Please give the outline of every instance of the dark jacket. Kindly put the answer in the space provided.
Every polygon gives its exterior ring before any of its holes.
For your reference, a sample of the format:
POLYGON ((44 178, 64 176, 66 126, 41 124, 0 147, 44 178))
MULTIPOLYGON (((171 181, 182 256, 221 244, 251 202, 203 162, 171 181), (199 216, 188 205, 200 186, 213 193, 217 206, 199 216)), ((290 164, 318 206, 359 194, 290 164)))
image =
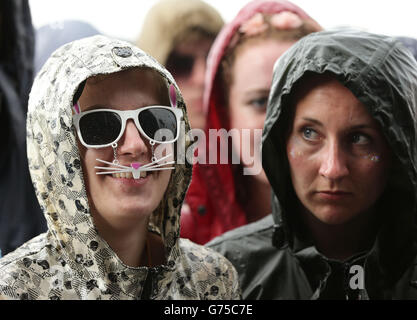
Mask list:
POLYGON ((33 188, 28 169, 26 150, 25 122, 29 92, 33 78, 34 32, 32 26, 28 0, 2 0, 0 6, 1 17, 0 36, 1 47, 0 56, 0 128, 2 140, 2 150, 0 154, 0 249, 3 255, 13 250, 26 241, 46 230, 46 222, 40 210, 33 188))
POLYGON ((264 131, 262 151, 264 168, 273 189, 272 214, 260 221, 232 231, 212 241, 207 245, 222 253, 234 264, 238 271, 244 299, 317 299, 321 298, 384 299, 417 299, 416 239, 417 151, 416 141, 417 63, 399 41, 385 36, 347 30, 314 33, 301 40, 279 59, 275 66, 264 131), (308 232, 297 219, 295 207, 297 202, 291 183, 286 155, 284 138, 288 122, 288 98, 295 83, 310 72, 320 74, 326 72, 332 74, 362 102, 380 125, 394 155, 393 171, 386 188, 377 205, 378 214, 381 218, 381 224, 373 245, 369 252, 362 253, 344 262, 329 260, 318 252, 308 232), (352 265, 361 265, 364 271, 364 289, 351 290, 352 265))

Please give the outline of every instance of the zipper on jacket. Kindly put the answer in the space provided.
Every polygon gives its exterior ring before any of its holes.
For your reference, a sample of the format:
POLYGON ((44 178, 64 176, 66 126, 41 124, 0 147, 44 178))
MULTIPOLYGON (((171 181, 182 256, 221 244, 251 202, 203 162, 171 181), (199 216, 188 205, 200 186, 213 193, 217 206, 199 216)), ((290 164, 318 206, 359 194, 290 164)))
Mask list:
POLYGON ((350 267, 349 263, 343 263, 343 269, 344 279, 343 284, 344 282, 344 288, 345 296, 346 300, 352 300, 350 296, 349 297, 350 291, 349 285, 350 281, 350 277, 349 270, 350 272, 350 267))
POLYGON ((153 268, 149 268, 145 281, 141 295, 141 300, 150 300, 150 299, 152 292, 152 287, 153 275, 154 271, 153 268))

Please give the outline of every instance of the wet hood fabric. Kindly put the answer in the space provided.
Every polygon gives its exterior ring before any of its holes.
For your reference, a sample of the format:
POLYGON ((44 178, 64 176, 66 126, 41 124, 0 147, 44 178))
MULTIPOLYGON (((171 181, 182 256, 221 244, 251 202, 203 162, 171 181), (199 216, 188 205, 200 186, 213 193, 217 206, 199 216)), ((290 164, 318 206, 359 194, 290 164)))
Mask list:
MULTIPOLYGON (((263 135, 262 158, 264 169, 273 189, 272 214, 258 222, 234 230, 214 240, 208 245, 225 255, 237 267, 244 298, 255 299, 316 299, 320 297, 332 272, 328 259, 319 253, 295 218, 295 204, 285 150, 285 132, 288 125, 289 97, 295 84, 307 74, 312 73, 321 74, 326 72, 332 74, 362 102, 380 125, 394 156, 392 175, 377 207, 382 217, 382 223, 373 247, 365 256, 361 256, 365 274, 365 290, 360 293, 363 299, 417 299, 416 285, 417 273, 414 267, 417 250, 416 242, 417 148, 416 144, 417 130, 416 125, 417 95, 417 63, 399 41, 389 37, 350 30, 318 32, 304 37, 278 59, 275 65, 263 135)), ((338 267, 348 272, 350 267, 358 261, 354 259, 345 263, 339 263, 338 267)))
POLYGON ((417 39, 408 37, 397 37, 397 39, 401 41, 406 48, 411 52, 416 60, 417 60, 417 39))
POLYGON ((48 232, 33 239, 15 251, 0 260, 0 296, 13 299, 137 299, 141 298, 164 299, 230 299, 238 297, 234 269, 219 254, 179 239, 179 225, 180 209, 191 178, 192 167, 188 164, 177 164, 161 203, 151 216, 149 229, 161 236, 165 246, 166 264, 151 268, 145 267, 134 268, 125 265, 100 235, 95 227, 88 202, 74 127, 72 121, 72 110, 73 98, 80 84, 88 78, 100 74, 109 74, 133 67, 151 68, 161 75, 168 84, 174 84, 177 92, 178 106, 184 111, 185 131, 190 130, 184 102, 172 76, 152 58, 139 49, 125 42, 111 39, 101 36, 96 36, 69 43, 55 51, 38 74, 31 91, 27 123, 29 168, 39 201, 48 223, 48 232), (144 287, 149 281, 151 290, 144 296, 144 287))
POLYGON ((46 230, 46 222, 41 213, 32 185, 27 167, 26 144, 25 123, 29 93, 33 78, 34 32, 32 25, 28 1, 22 0, 3 0, 0 5, 1 18, 0 23, 1 36, 0 40, 2 50, 0 54, 0 128, 3 144, 0 156, 0 249, 3 256, 31 238, 46 230))
MULTIPOLYGON (((190 212, 184 212, 182 218, 182 236, 202 244, 227 231, 246 224, 246 215, 237 198, 235 181, 231 164, 218 164, 214 165, 197 164, 194 166, 193 179, 187 195, 186 201, 190 208, 190 212), (196 226, 205 226, 197 231, 196 226)), ((250 2, 242 8, 234 19, 224 26, 213 44, 208 57, 204 94, 204 107, 207 114, 206 137, 209 137, 209 129, 226 130, 231 130, 227 113, 227 109, 223 100, 224 95, 223 82, 220 75, 221 63, 232 40, 233 36, 237 33, 240 26, 251 18, 257 13, 272 14, 288 11, 297 14, 302 20, 307 21, 319 30, 322 28, 306 13, 302 9, 288 1, 259 0, 250 2)), ((207 142, 207 153, 211 152, 209 143, 207 142)))

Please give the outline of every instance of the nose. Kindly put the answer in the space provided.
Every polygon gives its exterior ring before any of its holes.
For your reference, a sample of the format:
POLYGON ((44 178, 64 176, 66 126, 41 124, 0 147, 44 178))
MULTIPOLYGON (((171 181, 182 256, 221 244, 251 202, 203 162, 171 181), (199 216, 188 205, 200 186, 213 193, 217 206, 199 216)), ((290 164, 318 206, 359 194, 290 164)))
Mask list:
POLYGON ((146 142, 146 138, 143 138, 137 128, 133 120, 129 119, 126 123, 125 131, 123 135, 118 144, 118 150, 120 155, 127 155, 135 157, 138 157, 147 153, 148 151, 148 147, 146 142))
POLYGON ((340 147, 339 143, 335 142, 330 142, 326 149, 323 152, 322 159, 319 171, 320 175, 330 180, 339 180, 348 175, 349 173, 346 156, 343 151, 340 147))
POLYGON ((190 80, 197 86, 201 86, 201 88, 204 84, 204 81, 206 65, 206 60, 205 56, 200 56, 196 57, 190 77, 190 80))

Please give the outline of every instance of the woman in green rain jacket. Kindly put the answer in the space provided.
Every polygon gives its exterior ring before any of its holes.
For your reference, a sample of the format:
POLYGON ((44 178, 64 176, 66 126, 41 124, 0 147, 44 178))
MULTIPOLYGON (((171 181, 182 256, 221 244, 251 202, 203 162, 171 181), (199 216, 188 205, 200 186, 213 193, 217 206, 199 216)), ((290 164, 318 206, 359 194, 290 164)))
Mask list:
POLYGON ((273 189, 272 214, 260 221, 232 231, 212 241, 208 245, 224 254, 238 269, 244 299, 417 299, 416 239, 417 151, 416 140, 417 64, 409 51, 397 40, 384 36, 350 30, 318 32, 301 40, 276 62, 263 135, 262 157, 263 166, 273 189))

